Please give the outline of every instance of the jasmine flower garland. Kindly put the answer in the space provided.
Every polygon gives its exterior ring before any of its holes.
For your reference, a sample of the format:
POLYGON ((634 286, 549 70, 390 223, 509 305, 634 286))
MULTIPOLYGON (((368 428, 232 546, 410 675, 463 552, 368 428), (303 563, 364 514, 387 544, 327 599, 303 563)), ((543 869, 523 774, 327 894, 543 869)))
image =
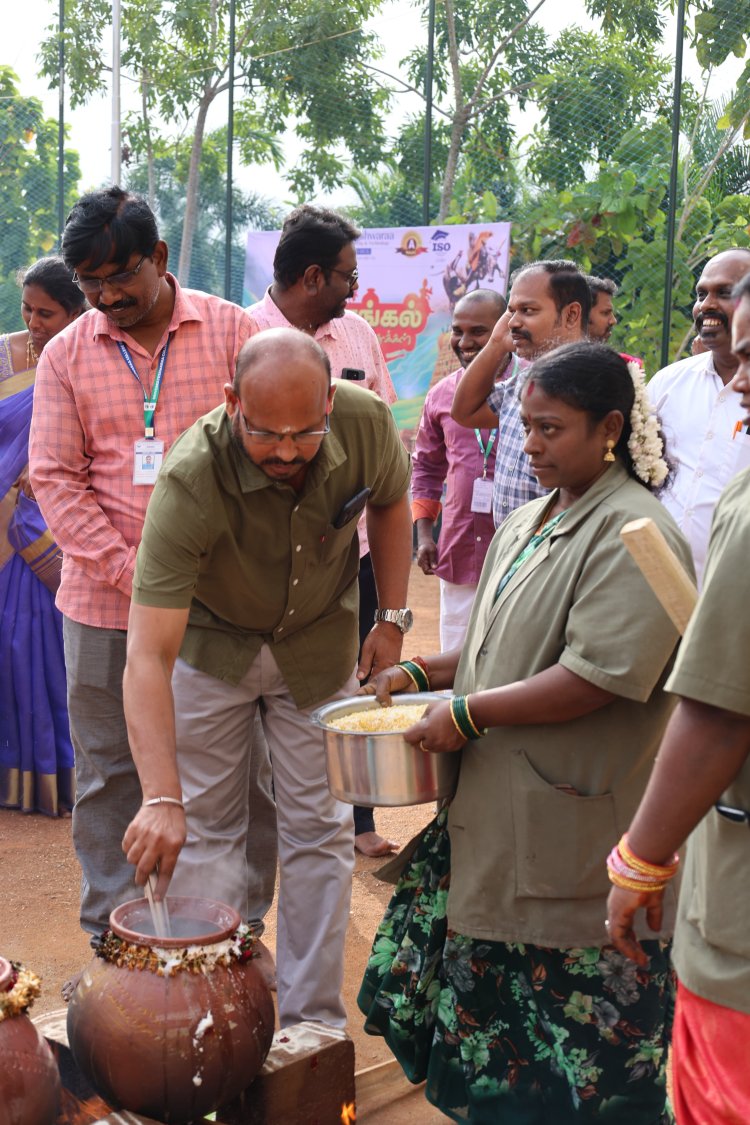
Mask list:
POLYGON ((669 470, 663 456, 664 446, 659 430, 658 420, 648 397, 643 370, 639 364, 632 361, 627 364, 635 389, 635 399, 631 414, 631 434, 627 444, 637 476, 646 484, 659 486, 666 480, 669 470))

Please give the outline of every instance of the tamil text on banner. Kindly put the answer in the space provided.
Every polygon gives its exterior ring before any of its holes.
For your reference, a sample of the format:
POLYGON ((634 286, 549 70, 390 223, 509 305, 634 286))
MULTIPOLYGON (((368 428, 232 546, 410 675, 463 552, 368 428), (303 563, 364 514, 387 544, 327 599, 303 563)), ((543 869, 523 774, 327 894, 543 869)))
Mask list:
MULTIPOLYGON (((400 400, 392 407, 400 429, 407 432, 416 428, 425 394, 431 385, 456 368, 458 362, 450 347, 450 328, 453 305, 464 295, 477 288, 491 288, 506 294, 510 236, 510 223, 490 223, 425 227, 366 229, 356 243, 360 287, 347 307, 365 318, 376 332, 400 400)), ((272 279, 272 264, 279 232, 249 232, 247 243, 244 304, 260 300, 272 279)))

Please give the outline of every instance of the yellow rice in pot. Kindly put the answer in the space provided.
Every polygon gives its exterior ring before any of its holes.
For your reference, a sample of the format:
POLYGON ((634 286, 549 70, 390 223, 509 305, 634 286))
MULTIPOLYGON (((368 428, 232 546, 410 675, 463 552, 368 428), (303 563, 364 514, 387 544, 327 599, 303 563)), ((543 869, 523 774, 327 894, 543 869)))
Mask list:
POLYGON ((328 719, 326 724, 334 729, 347 732, 364 733, 379 733, 402 732, 416 723, 424 714, 427 704, 416 704, 414 705, 396 705, 355 711, 328 719))

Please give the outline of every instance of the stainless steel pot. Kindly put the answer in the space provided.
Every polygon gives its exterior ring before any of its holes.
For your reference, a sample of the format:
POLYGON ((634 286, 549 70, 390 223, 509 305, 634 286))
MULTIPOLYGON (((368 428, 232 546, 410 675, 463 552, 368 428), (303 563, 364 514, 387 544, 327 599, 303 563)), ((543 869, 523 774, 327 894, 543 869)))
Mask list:
MULTIPOLYGON (((361 806, 404 806, 423 803, 451 795, 454 790, 459 763, 459 753, 429 753, 407 743, 399 732, 345 732, 329 726, 331 719, 360 710, 381 710, 374 696, 355 696, 328 704, 312 714, 311 721, 323 730, 329 788, 333 795, 344 801, 361 806)), ((445 701, 446 696, 434 693, 401 693, 393 696, 394 704, 414 705, 439 700, 445 701)))

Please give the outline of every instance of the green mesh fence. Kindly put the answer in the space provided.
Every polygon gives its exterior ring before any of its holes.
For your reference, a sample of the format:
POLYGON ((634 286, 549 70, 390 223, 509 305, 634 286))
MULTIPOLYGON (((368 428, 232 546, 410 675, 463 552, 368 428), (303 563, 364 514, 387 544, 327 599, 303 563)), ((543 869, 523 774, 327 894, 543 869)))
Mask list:
MULTIPOLYGON (((430 3, 407 8, 364 0, 342 6, 337 0, 288 0, 284 7, 246 0, 148 0, 122 7, 121 69, 131 97, 123 122, 123 183, 151 197, 181 281, 216 293, 226 294, 228 84, 234 83, 229 297, 241 299, 246 230, 273 229, 296 201, 331 202, 366 227, 513 221, 512 266, 539 257, 570 257, 586 270, 617 281, 619 324, 610 341, 622 350, 643 356, 649 372, 660 366, 670 223, 674 239, 668 355, 676 359, 690 347, 692 291, 703 262, 722 248, 750 245, 749 85, 743 56, 750 31, 750 0, 704 0, 685 4, 676 189, 670 198, 678 9, 644 0, 589 0, 563 22, 557 5, 519 0, 435 0, 430 51, 430 3), (257 186, 270 167, 278 174, 274 190, 257 186)), ((84 188, 73 137, 82 105, 108 88, 111 5, 100 0, 66 4, 62 37, 65 55, 64 107, 69 134, 60 168, 57 121, 27 92, 30 78, 0 66, 0 329, 20 328, 15 270, 57 247, 61 184, 65 209, 84 188)), ((48 31, 42 35, 38 71, 55 89, 59 68, 58 6, 50 3, 48 31)), ((109 177, 109 136, 101 136, 100 184, 109 177)))

